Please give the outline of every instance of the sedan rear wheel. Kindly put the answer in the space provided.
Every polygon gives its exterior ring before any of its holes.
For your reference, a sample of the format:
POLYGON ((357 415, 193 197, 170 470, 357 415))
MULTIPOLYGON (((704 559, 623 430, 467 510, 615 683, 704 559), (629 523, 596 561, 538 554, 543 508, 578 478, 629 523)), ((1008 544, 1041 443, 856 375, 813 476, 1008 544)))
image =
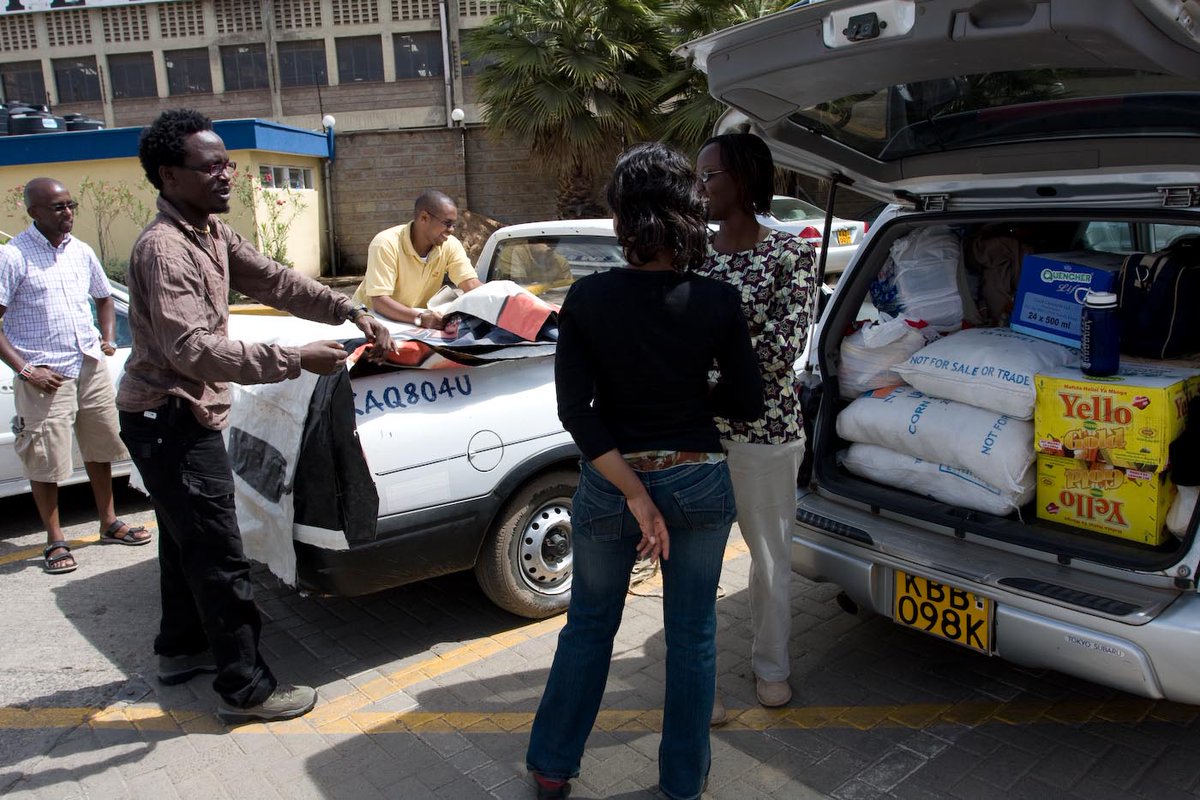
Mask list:
POLYGON ((484 593, 497 605, 515 614, 530 618, 545 618, 564 611, 569 603, 572 569, 571 507, 573 494, 578 483, 578 472, 557 469, 533 479, 516 492, 502 510, 487 538, 473 571, 484 593))

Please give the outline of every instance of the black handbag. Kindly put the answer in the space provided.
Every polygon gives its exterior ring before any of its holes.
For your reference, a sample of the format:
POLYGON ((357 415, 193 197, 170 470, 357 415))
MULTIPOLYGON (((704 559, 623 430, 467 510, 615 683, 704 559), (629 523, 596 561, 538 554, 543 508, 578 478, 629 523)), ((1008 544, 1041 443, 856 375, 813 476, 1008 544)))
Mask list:
POLYGON ((1136 253, 1127 257, 1122 266, 1119 284, 1119 311, 1121 351, 1130 355, 1162 359, 1172 358, 1200 351, 1200 315, 1197 311, 1197 301, 1200 297, 1200 238, 1187 237, 1155 253, 1136 253))

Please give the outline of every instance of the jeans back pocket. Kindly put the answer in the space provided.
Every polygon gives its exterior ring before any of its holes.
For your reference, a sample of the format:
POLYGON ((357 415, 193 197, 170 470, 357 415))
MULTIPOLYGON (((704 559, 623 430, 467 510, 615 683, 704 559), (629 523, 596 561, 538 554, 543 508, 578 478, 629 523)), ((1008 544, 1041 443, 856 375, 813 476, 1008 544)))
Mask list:
POLYGON ((582 465, 580 481, 573 499, 572 512, 572 536, 585 536, 592 541, 614 541, 631 532, 640 534, 640 530, 629 512, 625 497, 593 467, 586 463, 582 465))
POLYGON ((695 529, 708 529, 731 525, 737 516, 728 468, 725 462, 709 466, 696 468, 696 472, 702 474, 695 481, 672 491, 672 496, 688 527, 695 529))

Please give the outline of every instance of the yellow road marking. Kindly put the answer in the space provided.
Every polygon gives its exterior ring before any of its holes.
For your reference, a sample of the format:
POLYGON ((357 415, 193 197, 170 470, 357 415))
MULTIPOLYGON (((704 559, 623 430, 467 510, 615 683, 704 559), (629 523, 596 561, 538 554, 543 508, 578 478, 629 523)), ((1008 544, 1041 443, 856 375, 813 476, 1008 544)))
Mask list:
MULTIPOLYGON (((36 557, 42 559, 45 545, 21 548, 0 556, 0 566, 2 566, 36 557)), ((73 550, 99 543, 99 533, 86 536, 66 540, 66 544, 73 550)), ((153 522, 144 523, 145 528, 149 531, 157 530, 157 524, 153 522)))
MULTIPOLYGON (((729 720, 719 730, 731 732, 801 729, 901 729, 920 730, 941 724, 1024 726, 1034 724, 1092 724, 1135 723, 1150 719, 1184 725, 1194 719, 1200 710, 1187 706, 1132 697, 1108 701, 1084 700, 1055 702, 1034 700, 1006 703, 993 701, 869 706, 815 706, 772 709, 757 707, 728 709, 729 720)), ((528 732, 533 720, 533 711, 446 711, 416 710, 401 712, 365 711, 367 706, 393 693, 475 663, 515 645, 558 631, 565 623, 565 615, 535 622, 471 642, 359 686, 350 694, 324 703, 304 718, 283 722, 247 724, 237 728, 239 734, 271 733, 278 735, 332 733, 369 735, 436 732, 491 733, 528 732)), ((217 734, 228 729, 214 714, 193 709, 166 709, 154 704, 127 705, 120 703, 105 708, 83 707, 0 708, 0 730, 46 730, 88 726, 95 730, 135 731, 149 738, 158 733, 217 734)), ((662 709, 604 709, 597 716, 596 728, 609 732, 661 732, 662 709)), ((737 538, 726 547, 726 562, 749 553, 745 543, 737 538)), ((0 557, 0 565, 39 554, 40 548, 29 548, 0 557)), ((71 547, 97 543, 97 535, 70 540, 71 547)), ((661 573, 641 583, 641 587, 661 583, 661 573)))
MULTIPOLYGON (((40 545, 35 547, 28 547, 15 550, 0 557, 0 566, 26 560, 35 557, 42 558, 45 545, 40 545)), ((66 540, 66 544, 73 550, 97 543, 99 539, 99 534, 79 538, 66 540)))
MULTIPOLYGON (((316 725, 324 725, 346 717, 395 692, 477 662, 516 645, 559 630, 566 624, 566 614, 532 623, 479 640, 472 641, 406 668, 357 686, 357 693, 351 693, 321 705, 307 716, 316 725)), ((748 546, 739 538, 728 543, 723 561, 729 561, 749 553, 748 546)), ((643 582, 640 587, 660 585, 662 578, 660 573, 643 582)))
MULTIPOLYGON (((363 712, 364 708, 399 691, 478 662, 521 643, 558 631, 565 625, 566 615, 560 615, 462 644, 446 652, 355 687, 355 691, 322 704, 287 730, 361 733, 382 725, 385 729, 447 726, 455 730, 490 725, 506 730, 528 729, 533 713, 482 714, 478 712, 363 712)), ((212 715, 180 713, 151 706, 116 706, 105 708, 0 708, 0 730, 72 727, 85 723, 95 728, 157 730, 209 731, 222 725, 212 715)), ((632 712, 602 712, 611 731, 631 726, 646 729, 647 715, 662 715, 660 711, 632 712)), ((739 538, 731 541, 725 550, 724 561, 730 561, 749 553, 744 541, 739 538)), ((40 548, 27 548, 7 555, 5 559, 12 561, 40 554, 40 548)), ((70 541, 71 546, 95 543, 99 537, 95 535, 70 541)), ((660 573, 642 582, 641 587, 661 584, 662 577, 660 573)), ((259 726, 241 726, 240 731, 268 727, 259 726)), ((280 723, 270 723, 271 730, 278 731, 280 723)))
MULTIPOLYGON (((1104 703, 1086 699, 1048 703, 1041 701, 1002 703, 987 701, 935 704, 864 706, 821 706, 769 709, 756 706, 744 709, 728 708, 729 719, 721 731, 811 730, 824 729, 924 729, 941 724, 960 724, 967 718, 972 728, 987 724, 1017 727, 1033 724, 1071 725, 1139 721, 1147 719, 1178 723, 1193 718, 1197 710, 1165 702, 1155 703, 1137 698, 1122 698, 1104 703)), ((239 733, 271 733, 277 735, 325 733, 351 734, 528 732, 535 712, 428 711, 376 712, 359 710, 334 720, 320 722, 311 715, 286 722, 247 724, 237 728, 239 733)), ((195 711, 175 712, 153 706, 139 705, 96 708, 0 708, 0 730, 38 730, 75 727, 85 724, 95 730, 136 730, 142 732, 219 732, 226 728, 214 715, 195 711)), ((661 732, 662 709, 602 709, 597 716, 596 729, 609 732, 624 731, 661 732)))

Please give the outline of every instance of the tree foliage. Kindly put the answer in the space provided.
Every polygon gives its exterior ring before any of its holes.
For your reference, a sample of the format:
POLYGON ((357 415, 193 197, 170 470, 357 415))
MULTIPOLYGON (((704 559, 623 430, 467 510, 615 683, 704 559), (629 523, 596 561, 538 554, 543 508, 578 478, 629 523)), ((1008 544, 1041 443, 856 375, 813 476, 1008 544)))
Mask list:
POLYGON ((661 77, 669 68, 670 42, 661 24, 662 0, 519 0, 509 3, 483 27, 465 34, 467 46, 490 62, 480 75, 479 90, 485 105, 484 120, 495 133, 511 135, 523 141, 560 176, 557 204, 561 216, 572 216, 595 211, 587 207, 595 177, 609 168, 614 154, 626 145, 649 138, 661 77))
POLYGON ((789 5, 785 0, 513 0, 483 27, 463 34, 467 47, 487 62, 478 82, 485 122, 496 135, 512 136, 525 143, 558 177, 556 203, 560 217, 593 216, 599 211, 592 203, 598 176, 607 174, 618 151, 645 139, 663 139, 691 154, 708 135, 724 107, 708 95, 706 76, 671 53, 671 49, 702 35, 754 19, 789 5))
MULTIPOLYGON (((660 104, 657 110, 655 132, 657 136, 687 152, 694 152, 711 133, 725 106, 710 96, 705 75, 676 56, 672 56, 671 68, 660 78, 659 88, 660 104)), ((792 0, 685 0, 669 7, 664 16, 674 47, 707 34, 756 19, 787 7, 792 0)))

